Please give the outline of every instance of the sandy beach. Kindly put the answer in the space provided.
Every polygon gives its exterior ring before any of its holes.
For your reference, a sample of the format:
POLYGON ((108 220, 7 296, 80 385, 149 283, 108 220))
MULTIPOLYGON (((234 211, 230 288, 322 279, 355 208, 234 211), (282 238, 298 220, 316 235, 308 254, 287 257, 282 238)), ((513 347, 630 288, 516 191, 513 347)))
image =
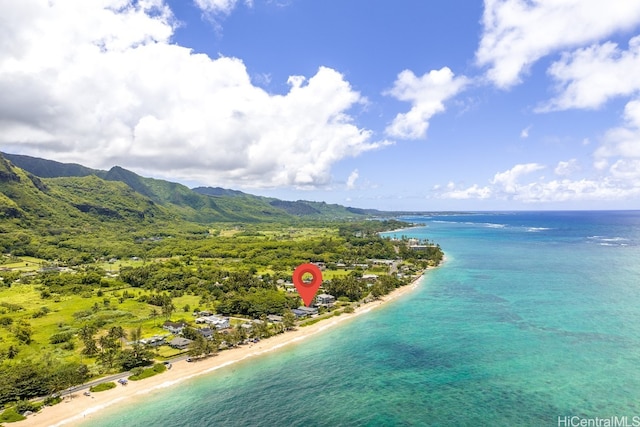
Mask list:
POLYGON ((142 400, 147 395, 188 380, 197 376, 208 374, 216 370, 247 359, 256 357, 302 341, 356 317, 364 314, 380 306, 411 292, 418 288, 422 275, 408 285, 399 288, 379 300, 361 305, 352 313, 328 318, 311 325, 265 339, 255 344, 241 346, 235 349, 222 351, 214 356, 194 362, 181 361, 174 363, 171 369, 153 377, 139 381, 129 381, 127 386, 119 385, 113 389, 84 396, 81 391, 73 395, 71 399, 66 398, 59 404, 44 408, 39 412, 30 416, 25 420, 10 424, 17 427, 40 426, 74 426, 100 416, 99 412, 103 409, 124 402, 130 403, 136 400, 142 400))

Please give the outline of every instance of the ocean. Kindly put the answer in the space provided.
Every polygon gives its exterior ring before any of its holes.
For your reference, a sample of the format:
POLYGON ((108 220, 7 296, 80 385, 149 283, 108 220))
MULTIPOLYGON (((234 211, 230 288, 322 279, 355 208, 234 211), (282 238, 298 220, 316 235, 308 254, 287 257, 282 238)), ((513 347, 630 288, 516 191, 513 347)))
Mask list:
POLYGON ((554 212, 477 213, 404 217, 420 226, 386 235, 427 238, 441 245, 448 259, 441 267, 427 272, 418 289, 382 307, 296 345, 253 360, 242 362, 153 394, 133 403, 105 410, 90 426, 511 426, 640 425, 640 211, 554 212))

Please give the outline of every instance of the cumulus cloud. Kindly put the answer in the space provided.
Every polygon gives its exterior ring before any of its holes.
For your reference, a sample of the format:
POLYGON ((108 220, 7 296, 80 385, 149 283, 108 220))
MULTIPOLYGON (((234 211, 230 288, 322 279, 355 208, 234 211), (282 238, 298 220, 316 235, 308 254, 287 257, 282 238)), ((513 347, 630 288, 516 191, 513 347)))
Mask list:
POLYGON ((604 160, 612 158, 623 158, 640 159, 640 100, 633 100, 626 104, 624 112, 624 125, 609 130, 605 135, 603 144, 596 150, 595 155, 596 160, 604 160))
POLYGON ((591 46, 568 53, 563 54, 561 59, 552 64, 548 71, 549 75, 557 82, 556 89, 559 94, 539 110, 545 111, 575 108, 597 108, 601 106, 612 97, 632 95, 640 90, 640 36, 630 39, 628 50, 621 50, 617 44, 610 42, 591 46))
POLYGON ((580 169, 577 159, 571 159, 568 161, 560 161, 554 170, 554 174, 561 176, 567 176, 572 174, 580 169))
MULTIPOLYGON (((488 186, 481 187, 476 184, 466 188, 461 188, 450 182, 446 187, 445 191, 441 192, 440 197, 442 198, 459 200, 478 199, 487 199, 492 196, 493 192, 488 186)), ((439 190, 439 188, 435 188, 433 189, 439 190)))
POLYGON ((503 191, 507 193, 516 193, 519 187, 518 180, 520 177, 545 168, 545 166, 535 163, 528 163, 526 164, 519 164, 504 172, 496 173, 491 183, 497 186, 503 191))
MULTIPOLYGON (((438 197, 448 199, 485 199, 491 197, 499 199, 529 203, 573 202, 584 201, 621 201, 640 196, 640 160, 622 160, 617 162, 610 168, 605 176, 594 178, 568 179, 569 178, 547 180, 542 176, 536 176, 525 181, 524 177, 536 171, 545 169, 544 165, 533 163, 517 165, 507 171, 496 173, 490 185, 482 186, 475 184, 465 187, 449 183, 445 189, 433 188, 438 197)), ((556 168, 556 174, 566 176, 569 171, 577 170, 577 162, 573 159, 566 162, 560 162, 556 168)))
POLYGON ((347 180, 347 189, 354 189, 355 187, 356 181, 357 181, 359 177, 359 173, 358 169, 356 169, 352 171, 347 180))
POLYGON ((525 139, 529 137, 529 133, 532 127, 531 125, 529 126, 528 126, 521 131, 520 136, 521 138, 525 139))
POLYGON ((463 76, 455 77, 453 72, 447 66, 439 70, 433 70, 418 78, 411 70, 403 70, 398 76, 392 89, 385 93, 401 101, 411 102, 411 110, 406 113, 399 113, 386 129, 386 133, 393 137, 408 139, 424 138, 429 125, 429 121, 432 116, 445 110, 444 102, 458 93, 469 83, 468 79, 463 76))
POLYGON ((0 138, 5 150, 104 168, 117 164, 143 173, 213 184, 265 187, 285 185, 316 186, 329 183, 331 166, 341 159, 386 145, 388 141, 374 141, 372 132, 354 124, 348 111, 365 100, 340 73, 321 66, 313 76, 291 76, 288 93, 275 95, 253 85, 244 63, 237 58, 221 57, 213 59, 172 43, 174 17, 162 0, 132 1, 120 0, 48 2, 25 0, 14 4, 0 3, 0 138))
POLYGON ((503 88, 508 88, 520 82, 521 75, 539 59, 553 52, 595 42, 618 31, 631 29, 640 23, 640 2, 624 0, 614 0, 607 2, 605 8, 601 0, 486 0, 483 18, 483 32, 479 47, 476 53, 476 60, 479 66, 488 66, 487 78, 497 86, 503 88))

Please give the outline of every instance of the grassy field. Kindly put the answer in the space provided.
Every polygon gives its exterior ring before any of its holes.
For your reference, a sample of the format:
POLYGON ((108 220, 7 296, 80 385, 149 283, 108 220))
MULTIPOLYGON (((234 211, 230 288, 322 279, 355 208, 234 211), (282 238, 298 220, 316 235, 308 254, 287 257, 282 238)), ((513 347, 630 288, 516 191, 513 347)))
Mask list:
MULTIPOLYGON (((40 298, 39 286, 24 284, 17 284, 7 288, 0 288, 0 301, 11 301, 13 311, 6 307, 0 305, 0 317, 10 317, 14 325, 22 320, 30 324, 32 332, 32 341, 29 345, 21 344, 14 336, 11 325, 0 327, 0 351, 5 351, 11 346, 17 346, 21 358, 41 356, 43 352, 49 352, 56 357, 69 361, 91 361, 81 355, 82 344, 76 337, 71 341, 76 345, 72 351, 63 349, 64 344, 51 345, 49 339, 52 335, 66 331, 74 332, 90 320, 100 319, 105 322, 105 328, 112 326, 121 326, 127 331, 142 326, 143 338, 167 333, 161 326, 165 319, 160 315, 151 318, 152 309, 160 314, 160 308, 131 299, 125 299, 121 303, 119 297, 125 290, 137 297, 151 293, 144 290, 129 288, 103 292, 103 296, 98 297, 94 291, 91 297, 76 295, 65 295, 57 297, 58 301, 40 298), (44 306, 48 311, 45 315, 38 316, 44 306), (77 313, 87 313, 87 317, 79 317, 77 313), (109 301, 107 306, 104 301, 109 301)), ((183 312, 183 305, 190 305, 192 309, 196 307, 200 297, 190 295, 174 298, 177 309, 172 318, 176 319, 183 318, 189 320, 193 319, 192 312, 183 312)), ((176 354, 175 350, 167 348, 168 351, 163 351, 161 356, 170 357, 176 354)))

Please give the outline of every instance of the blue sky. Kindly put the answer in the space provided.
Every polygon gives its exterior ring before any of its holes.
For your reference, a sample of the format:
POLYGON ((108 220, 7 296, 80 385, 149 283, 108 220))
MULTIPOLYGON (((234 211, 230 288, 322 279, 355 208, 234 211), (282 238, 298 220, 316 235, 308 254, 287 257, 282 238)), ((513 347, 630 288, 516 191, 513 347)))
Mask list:
POLYGON ((291 200, 304 199, 386 210, 598 209, 640 209, 640 3, 628 1, 573 0, 397 1, 369 0, 140 0, 62 1, 28 0, 0 3, 0 149, 6 151, 107 169, 116 164, 144 175, 181 182, 191 186, 219 186, 291 200))

